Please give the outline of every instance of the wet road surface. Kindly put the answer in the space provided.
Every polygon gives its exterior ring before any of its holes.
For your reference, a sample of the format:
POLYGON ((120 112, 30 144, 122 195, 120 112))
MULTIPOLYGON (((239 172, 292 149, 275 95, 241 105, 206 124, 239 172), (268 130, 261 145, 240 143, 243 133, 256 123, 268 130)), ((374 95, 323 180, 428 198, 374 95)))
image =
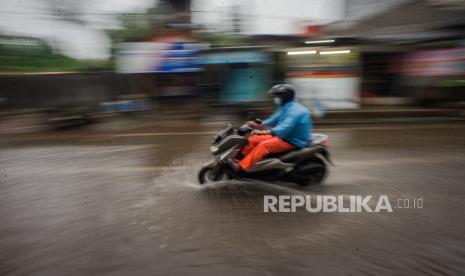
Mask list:
POLYGON ((461 124, 403 125, 358 126, 315 130, 329 135, 335 164, 324 185, 302 188, 289 184, 250 183, 234 181, 200 187, 196 181, 196 170, 209 159, 209 148, 212 130, 199 125, 184 130, 113 133, 106 134, 73 130, 44 134, 4 136, 0 139, 0 275, 77 275, 90 274, 143 275, 273 275, 465 275, 465 126, 461 124), (263 213, 263 195, 290 195, 388 195, 389 199, 408 198, 422 198, 424 207, 417 209, 396 209, 391 213, 309 213, 303 210, 293 213, 263 213))

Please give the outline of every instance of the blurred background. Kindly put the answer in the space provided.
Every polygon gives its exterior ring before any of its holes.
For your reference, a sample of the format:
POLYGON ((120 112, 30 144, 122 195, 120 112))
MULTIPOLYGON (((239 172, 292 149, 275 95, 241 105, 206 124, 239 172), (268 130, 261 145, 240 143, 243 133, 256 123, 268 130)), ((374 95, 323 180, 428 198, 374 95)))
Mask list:
POLYGON ((0 275, 388 275, 465 275, 465 185, 465 0, 85 0, 0 0, 0 275), (334 163, 324 184, 302 188, 290 183, 266 183, 258 181, 229 181, 201 186, 197 180, 198 169, 212 158, 209 150, 213 136, 228 122, 236 123, 270 114, 275 108, 266 91, 273 85, 284 82, 295 85, 298 99, 313 112, 314 132, 328 134, 334 163), (393 205, 400 199, 422 199, 425 208, 400 208, 391 213, 285 213, 263 213, 263 195, 342 195, 346 202, 351 195, 387 195, 393 205))
POLYGON ((205 120, 216 120, 222 116, 257 117, 267 115, 272 107, 265 91, 275 83, 288 82, 296 86, 300 100, 312 110, 317 122, 331 122, 348 119, 378 118, 463 118, 465 95, 465 5, 463 1, 422 0, 334 0, 251 1, 161 0, 113 1, 107 0, 78 2, 69 0, 17 1, 3 0, 0 5, 0 127, 5 133, 14 129, 30 131, 83 125, 127 118, 129 113, 136 122, 182 118, 201 118, 205 120))

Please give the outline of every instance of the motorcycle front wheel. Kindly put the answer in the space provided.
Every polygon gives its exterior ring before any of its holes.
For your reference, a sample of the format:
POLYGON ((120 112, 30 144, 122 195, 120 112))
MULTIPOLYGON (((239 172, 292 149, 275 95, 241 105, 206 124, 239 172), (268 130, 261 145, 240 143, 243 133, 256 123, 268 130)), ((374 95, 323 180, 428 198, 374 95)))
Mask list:
POLYGON ((211 183, 220 181, 225 180, 229 178, 225 171, 224 170, 213 167, 205 166, 207 167, 202 167, 198 173, 198 180, 201 185, 208 183, 211 183))

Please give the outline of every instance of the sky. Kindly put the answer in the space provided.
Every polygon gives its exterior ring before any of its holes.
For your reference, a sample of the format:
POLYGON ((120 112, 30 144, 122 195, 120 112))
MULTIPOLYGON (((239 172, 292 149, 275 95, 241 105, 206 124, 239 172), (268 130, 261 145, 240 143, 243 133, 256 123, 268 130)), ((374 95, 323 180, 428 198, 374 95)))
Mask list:
MULTIPOLYGON (((68 56, 78 59, 106 59, 110 57, 111 51, 111 40, 105 30, 122 28, 116 14, 136 12, 144 12, 149 8, 157 4, 161 0, 0 0, 0 35, 33 37, 43 39, 53 48, 68 56)), ((346 13, 346 0, 191 0, 192 21, 215 31, 228 32, 232 30, 233 14, 235 8, 241 19, 241 33, 246 34, 302 34, 306 26, 314 24, 324 24, 345 19, 346 13)), ((387 0, 368 0, 374 3, 383 2, 387 0)), ((354 2, 363 2, 367 0, 350 0, 354 2)), ((363 5, 353 5, 363 9, 363 5)))
POLYGON ((0 0, 0 35, 29 37, 42 39, 48 43, 52 48, 57 49, 64 54, 77 59, 96 60, 109 59, 111 51, 111 40, 104 30, 117 29, 121 27, 116 14, 135 12, 143 12, 155 4, 157 0, 29 0, 0 0))
POLYGON ((306 25, 313 24, 323 24, 344 19, 345 13, 345 0, 226 0, 192 0, 192 21, 196 23, 209 26, 212 29, 216 29, 220 31, 227 31, 231 29, 231 21, 233 8, 237 7, 238 11, 241 15, 241 32, 247 34, 299 34, 303 32, 306 25))

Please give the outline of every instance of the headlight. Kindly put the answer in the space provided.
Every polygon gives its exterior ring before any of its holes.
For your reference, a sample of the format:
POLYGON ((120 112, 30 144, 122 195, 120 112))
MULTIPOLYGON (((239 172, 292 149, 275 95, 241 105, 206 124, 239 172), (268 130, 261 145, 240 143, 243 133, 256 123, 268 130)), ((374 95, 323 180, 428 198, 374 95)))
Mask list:
POLYGON ((210 150, 212 153, 216 153, 217 152, 219 148, 216 146, 212 146, 211 145, 210 150))

